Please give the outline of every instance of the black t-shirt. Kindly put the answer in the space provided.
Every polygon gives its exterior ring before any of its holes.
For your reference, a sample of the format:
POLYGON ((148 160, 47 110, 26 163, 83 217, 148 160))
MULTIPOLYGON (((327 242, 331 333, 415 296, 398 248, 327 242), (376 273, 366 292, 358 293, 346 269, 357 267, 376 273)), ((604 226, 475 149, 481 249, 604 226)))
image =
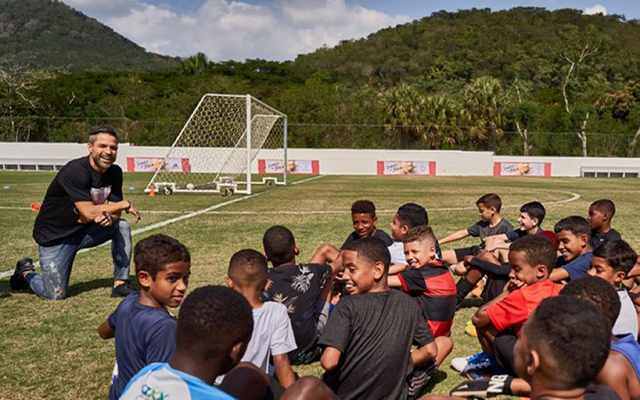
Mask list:
POLYGON ((335 391, 341 400, 365 399, 369 400, 384 399, 407 399, 407 378, 413 369, 410 352, 412 344, 420 347, 432 343, 433 337, 414 299, 399 291, 393 290, 387 292, 359 294, 342 298, 331 314, 319 342, 322 346, 329 346, 340 350, 342 354, 337 369, 322 376, 325 383, 335 391))
POLYGON ((613 240, 622 240, 621 235, 615 229, 611 229, 605 233, 599 233, 592 230, 591 233, 590 243, 592 250, 594 250, 605 242, 613 240))
MULTIPOLYGON (((391 238, 387 233, 377 228, 372 237, 377 237, 383 241, 388 248, 394 242, 391 238)), ((361 239, 357 232, 353 231, 347 238, 343 245, 342 244, 341 249, 343 249, 350 243, 357 240, 361 239)))
POLYGON ((290 356, 294 358, 296 354, 305 352, 317 345, 318 339, 316 309, 320 294, 332 273, 331 267, 327 264, 301 264, 297 265, 285 265, 269 269, 268 274, 271 284, 267 291, 268 300, 284 304, 287 308, 291 322, 297 346, 290 356))
MULTIPOLYGON (((584 397, 585 400, 620 400, 620 396, 611 389, 603 385, 589 384, 586 389, 584 397)), ((546 400, 546 398, 539 398, 535 400, 546 400)))
MULTIPOLYGON (((513 242, 520 238, 521 238, 528 235, 527 231, 519 229, 515 229, 515 230, 510 231, 505 234, 508 242, 513 242)), ((540 227, 539 226, 535 234, 540 234, 544 230, 540 227)))
POLYGON ((506 233, 513 230, 513 226, 506 219, 501 219, 499 223, 492 227, 491 228, 490 223, 483 220, 478 221, 473 225, 466 229, 470 236, 484 238, 490 236, 506 233))
POLYGON ((103 174, 98 173, 90 166, 89 155, 69 162, 60 170, 49 186, 34 225, 33 237, 39 245, 50 246, 90 225, 78 223, 79 215, 75 207, 74 202, 90 201, 97 205, 108 201, 112 202, 123 201, 122 188, 123 181, 121 168, 114 164, 103 174))

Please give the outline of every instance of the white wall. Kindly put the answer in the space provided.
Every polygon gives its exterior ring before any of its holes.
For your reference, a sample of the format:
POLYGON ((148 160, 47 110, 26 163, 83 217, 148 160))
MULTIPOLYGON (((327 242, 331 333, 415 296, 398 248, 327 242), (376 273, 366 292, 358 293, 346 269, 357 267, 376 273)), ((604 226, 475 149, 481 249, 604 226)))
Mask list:
MULTIPOLYGON (((319 160, 321 175, 375 175, 377 171, 377 161, 436 161, 436 176, 493 176, 493 162, 552 162, 551 172, 552 176, 576 177, 581 175, 581 167, 591 167, 610 169, 640 171, 640 158, 592 158, 570 157, 523 157, 495 156, 490 152, 436 151, 406 150, 367 150, 345 149, 289 149, 289 159, 298 160, 319 160)), ((10 143, 2 142, 0 146, 0 164, 63 164, 70 160, 87 154, 86 144, 59 143, 10 143)), ((127 164, 127 157, 163 157, 167 151, 167 147, 132 146, 121 143, 117 162, 126 172, 127 164)), ((259 153, 252 167, 257 173, 257 159, 262 158, 259 153)))

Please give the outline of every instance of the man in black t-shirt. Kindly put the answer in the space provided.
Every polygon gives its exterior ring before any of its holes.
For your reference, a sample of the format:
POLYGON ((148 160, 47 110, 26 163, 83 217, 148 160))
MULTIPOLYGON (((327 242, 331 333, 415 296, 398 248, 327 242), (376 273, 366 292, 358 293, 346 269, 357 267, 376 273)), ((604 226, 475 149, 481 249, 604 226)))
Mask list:
POLYGON ((123 181, 121 168, 115 164, 118 147, 118 133, 110 126, 99 126, 90 129, 88 146, 89 155, 69 162, 59 172, 49 186, 34 225, 33 237, 39 246, 39 255, 42 274, 36 274, 31 259, 25 258, 19 261, 10 282, 12 289, 16 290, 30 288, 35 294, 44 299, 57 300, 65 298, 68 294, 70 273, 75 256, 80 249, 94 247, 112 239, 112 254, 114 265, 114 277, 112 297, 123 297, 136 290, 128 283, 132 244, 130 223, 120 218, 122 211, 133 214, 137 223, 140 218, 138 211, 129 201, 123 200, 122 185, 123 181))

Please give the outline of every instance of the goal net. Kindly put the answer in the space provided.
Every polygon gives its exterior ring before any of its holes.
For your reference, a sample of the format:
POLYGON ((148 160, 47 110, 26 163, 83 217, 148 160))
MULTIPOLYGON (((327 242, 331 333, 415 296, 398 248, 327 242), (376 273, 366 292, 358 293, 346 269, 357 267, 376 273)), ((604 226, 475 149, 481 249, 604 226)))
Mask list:
POLYGON ((251 194, 253 185, 259 184, 276 185, 285 185, 287 178, 287 116, 250 95, 236 95, 206 94, 202 98, 157 169, 145 191, 155 190, 169 194, 176 192, 213 192, 225 195, 236 193, 251 194), (269 163, 270 168, 258 175, 258 160, 269 163))

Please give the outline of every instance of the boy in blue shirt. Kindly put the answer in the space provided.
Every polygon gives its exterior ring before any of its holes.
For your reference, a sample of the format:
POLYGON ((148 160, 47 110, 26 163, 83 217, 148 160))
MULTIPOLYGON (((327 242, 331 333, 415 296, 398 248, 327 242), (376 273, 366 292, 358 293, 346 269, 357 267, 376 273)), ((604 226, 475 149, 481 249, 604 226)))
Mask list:
POLYGON ((183 303, 177 325, 177 347, 175 353, 168 362, 151 364, 138 372, 130 381, 120 398, 121 400, 154 399, 206 400, 234 400, 232 396, 213 386, 215 378, 230 371, 240 360, 244 354, 253 331, 252 309, 247 300, 240 294, 231 289, 219 286, 206 286, 194 290, 183 303))
POLYGON ((574 280, 587 275, 593 255, 590 243, 591 228, 589 223, 585 218, 578 216, 570 216, 559 221, 554 227, 558 243, 558 251, 562 254, 556 264, 556 268, 551 272, 550 279, 555 282, 574 280))
POLYGON ((114 377, 109 396, 110 400, 117 400, 132 376, 144 367, 154 362, 165 362, 170 359, 176 349, 176 320, 166 307, 178 307, 182 302, 187 288, 190 271, 190 254, 187 248, 177 240, 168 236, 157 234, 144 239, 137 243, 134 250, 134 259, 137 277, 141 287, 141 292, 131 294, 120 303, 118 307, 98 329, 99 336, 104 339, 115 338, 116 362, 117 372, 114 377))

